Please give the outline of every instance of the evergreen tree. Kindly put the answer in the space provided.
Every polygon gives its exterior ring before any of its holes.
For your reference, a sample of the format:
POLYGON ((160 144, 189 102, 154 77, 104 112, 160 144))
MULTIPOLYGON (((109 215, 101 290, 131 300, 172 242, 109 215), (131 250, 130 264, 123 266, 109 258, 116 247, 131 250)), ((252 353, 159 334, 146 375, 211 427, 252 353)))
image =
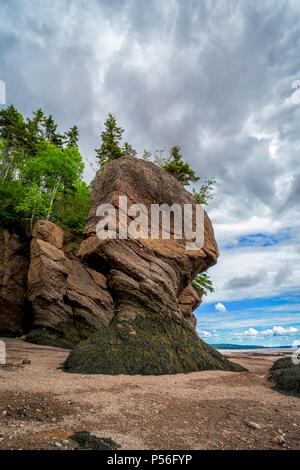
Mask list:
POLYGON ((27 117, 26 129, 26 133, 24 145, 24 150, 28 157, 32 157, 36 155, 38 143, 43 140, 43 131, 42 127, 45 116, 42 110, 40 109, 33 113, 34 117, 31 119, 27 117))
POLYGON ((143 155, 142 158, 143 160, 148 161, 151 159, 152 155, 152 153, 151 152, 144 149, 143 155))
POLYGON ((132 147, 128 142, 125 142, 123 152, 124 150, 124 154, 129 156, 136 157, 137 155, 137 151, 134 149, 132 147))
POLYGON ((39 108, 37 111, 33 112, 34 117, 31 119, 27 118, 27 125, 29 130, 33 135, 37 137, 39 134, 41 137, 42 133, 41 126, 45 119, 45 116, 43 111, 39 108))
POLYGON ((78 128, 75 124, 68 132, 65 132, 65 144, 66 144, 68 148, 75 147, 73 148, 78 148, 79 133, 78 128))
POLYGON ((173 176, 185 186, 190 184, 190 182, 195 182, 199 180, 195 173, 191 168, 189 164, 183 161, 179 146, 173 146, 170 150, 170 156, 168 160, 165 160, 163 166, 162 164, 162 169, 166 171, 173 176))
POLYGON ((44 135, 45 140, 49 142, 58 147, 62 147, 63 145, 63 136, 57 132, 57 128, 58 126, 55 122, 52 115, 47 116, 49 117, 44 117, 43 119, 44 135))
POLYGON ((124 150, 121 149, 120 144, 124 130, 120 127, 117 126, 116 119, 110 112, 105 124, 105 130, 101 133, 102 143, 99 149, 95 149, 100 166, 104 165, 104 164, 121 157, 124 155, 124 150))

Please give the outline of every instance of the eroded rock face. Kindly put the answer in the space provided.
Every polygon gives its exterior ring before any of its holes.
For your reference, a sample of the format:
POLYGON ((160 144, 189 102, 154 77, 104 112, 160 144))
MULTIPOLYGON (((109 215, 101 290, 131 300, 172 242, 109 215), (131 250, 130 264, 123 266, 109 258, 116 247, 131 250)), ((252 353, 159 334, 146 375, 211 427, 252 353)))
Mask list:
MULTIPOLYGON (((105 277, 100 272, 95 272, 74 258, 68 258, 63 251, 63 231, 52 222, 41 220, 35 226, 30 251, 30 265, 28 275, 28 299, 31 303, 34 317, 33 329, 39 329, 43 328, 59 332, 61 336, 65 336, 62 330, 66 325, 71 327, 75 321, 80 322, 91 331, 108 326, 113 316, 113 304, 112 299, 107 289, 105 277)), ((33 335, 29 334, 28 340, 32 339, 33 335)))
POLYGON ((23 334, 26 322, 24 317, 26 308, 25 304, 27 284, 27 274, 29 263, 29 259, 28 246, 20 240, 19 235, 11 234, 5 229, 0 236, 0 335, 7 336, 18 336, 23 334))
MULTIPOLYGON (((142 210, 150 214, 152 204, 180 205, 183 213, 185 204, 191 204, 195 213, 197 201, 176 179, 169 175, 154 164, 130 157, 123 157, 106 165, 98 171, 95 179, 92 198, 93 202, 85 232, 85 239, 81 244, 79 252, 81 259, 95 270, 104 272, 114 301, 114 316, 108 328, 100 329, 86 341, 79 344, 73 349, 64 364, 64 370, 75 373, 126 374, 164 374, 185 373, 198 370, 216 369, 238 371, 244 370, 241 366, 232 363, 200 339, 195 331, 196 321, 192 311, 201 304, 201 293, 191 285, 192 278, 216 263, 218 250, 210 220, 206 214, 204 220, 204 243, 202 249, 186 250, 186 239, 163 239, 161 232, 159 238, 153 240, 150 236, 151 225, 148 218, 148 227, 143 227, 142 236, 138 239, 133 238, 119 239, 120 228, 124 231, 122 224, 117 223, 117 238, 102 240, 97 235, 97 207, 103 204, 109 204, 114 207, 118 223, 123 218, 124 225, 124 213, 119 207, 119 196, 127 196, 128 208, 133 204, 144 204, 142 210)), ((125 222, 128 226, 132 220, 128 218, 125 222)))
POLYGON ((211 222, 206 213, 204 221, 205 229, 205 240, 202 250, 186 251, 185 240, 139 239, 116 239, 100 240, 95 233, 99 217, 95 216, 98 206, 105 203, 112 204, 116 209, 117 217, 119 221, 119 196, 127 196, 129 205, 143 203, 150 214, 152 204, 166 204, 170 206, 176 202, 183 208, 184 204, 192 204, 195 209, 197 201, 177 180, 152 163, 126 156, 106 165, 98 171, 95 180, 92 198, 93 202, 85 232, 85 238, 80 247, 79 256, 97 271, 105 270, 109 288, 115 303, 116 322, 133 321, 138 317, 155 316, 162 318, 179 318, 186 317, 190 323, 195 324, 195 320, 187 312, 188 308, 184 307, 184 314, 180 308, 178 299, 198 272, 204 271, 216 263, 218 251, 211 222))
MULTIPOLYGON (((125 213, 119 207, 119 196, 127 196, 128 208, 133 204, 144 204, 142 210, 150 214, 151 204, 165 204, 170 207, 175 203, 180 205, 183 210, 185 204, 192 205, 195 213, 197 201, 178 181, 153 164, 130 157, 123 157, 106 165, 98 172, 94 183, 93 202, 85 232, 85 239, 80 245, 79 256, 95 270, 104 272, 115 306, 114 316, 108 328, 100 329, 86 341, 78 344, 71 352, 64 364, 64 370, 75 373, 126 374, 164 374, 185 373, 198 370, 216 369, 238 371, 244 370, 241 366, 232 363, 200 339, 195 331, 196 321, 192 311, 201 304, 201 294, 191 284, 192 279, 198 274, 216 263, 218 250, 210 220, 206 214, 204 220, 204 243, 202 249, 190 251, 186 249, 186 239, 163 239, 162 235, 154 240, 147 236, 151 229, 151 224, 144 228, 141 238, 119 239, 120 226, 124 231, 124 225, 117 224, 117 239, 100 239, 97 235, 97 207, 103 204, 111 204, 115 209, 118 223, 125 213)), ((127 226, 132 221, 128 217, 127 226)))
POLYGON ((200 290, 196 288, 191 284, 185 288, 178 298, 179 307, 183 315, 187 322, 189 322, 191 326, 195 328, 197 323, 197 320, 193 313, 195 309, 199 307, 202 301, 202 294, 200 290))

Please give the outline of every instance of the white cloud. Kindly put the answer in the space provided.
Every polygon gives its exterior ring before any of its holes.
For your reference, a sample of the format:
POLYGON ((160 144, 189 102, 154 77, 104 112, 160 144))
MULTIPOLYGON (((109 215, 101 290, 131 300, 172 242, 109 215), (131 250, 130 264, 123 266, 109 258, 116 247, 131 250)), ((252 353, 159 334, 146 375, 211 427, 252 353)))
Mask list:
POLYGON ((197 329, 197 331, 200 337, 205 338, 207 338, 218 337, 219 335, 215 329, 210 332, 210 331, 199 329, 197 329))
POLYGON ((205 330, 202 330, 198 329, 198 334, 199 332, 200 337, 209 338, 207 337, 212 337, 213 335, 209 332, 205 330))
POLYGON ((221 297, 225 302, 248 298, 262 298, 278 296, 286 292, 299 292, 300 278, 300 254, 295 247, 299 244, 299 233, 298 229, 293 236, 288 240, 269 246, 253 246, 239 247, 227 249, 226 248, 220 249, 221 254, 217 264, 208 271, 216 291, 203 299, 203 303, 212 303, 217 301, 221 297), (254 286, 250 281, 248 287, 246 282, 238 287, 234 287, 236 282, 231 285, 231 280, 235 281, 239 279, 244 280, 249 277, 256 278, 258 282, 254 286))
POLYGON ((220 302, 216 304, 215 307, 216 310, 221 312, 225 312, 227 311, 225 306, 221 303, 220 302))
POLYGON ((292 336, 296 335, 300 333, 300 329, 299 329, 295 327, 289 327, 285 328, 281 326, 275 326, 273 327, 265 330, 259 331, 253 328, 250 328, 244 332, 234 333, 233 336, 237 338, 248 337, 257 337, 264 338, 262 337, 284 336, 292 336))
POLYGON ((297 80, 293 81, 291 88, 292 87, 294 89, 298 88, 299 86, 300 88, 300 80, 297 80))
MULTIPOLYGON (((0 41, 5 54, 0 55, 0 69, 7 84, 8 99, 27 116, 40 106, 57 119, 63 131, 75 124, 79 125, 81 153, 91 162, 95 162, 95 148, 99 147, 101 131, 108 112, 112 112, 125 130, 125 137, 141 154, 144 148, 154 151, 165 146, 181 145, 184 157, 201 177, 217 177, 216 197, 207 205, 221 253, 218 264, 208 271, 216 291, 204 299, 204 303, 276 296, 299 290, 300 278, 299 158, 300 136, 298 129, 300 114, 299 98, 300 58, 295 33, 299 27, 300 11, 297 2, 184 2, 134 1, 118 2, 98 1, 36 0, 33 9, 31 0, 0 2, 0 41), (239 238, 254 234, 267 233, 275 235, 287 228, 293 228, 291 239, 269 246, 239 247, 239 238)), ((87 165, 86 176, 90 181, 94 176, 94 171, 87 165)), ((222 303, 218 303, 220 312, 227 311, 222 303)))
POLYGON ((258 331, 253 328, 249 328, 249 330, 245 332, 245 335, 256 336, 258 333, 258 331))

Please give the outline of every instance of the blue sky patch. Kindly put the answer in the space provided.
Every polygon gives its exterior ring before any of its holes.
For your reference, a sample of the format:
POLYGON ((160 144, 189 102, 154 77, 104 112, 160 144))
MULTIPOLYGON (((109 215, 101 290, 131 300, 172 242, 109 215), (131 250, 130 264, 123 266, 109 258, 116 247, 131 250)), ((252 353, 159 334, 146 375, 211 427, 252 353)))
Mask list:
POLYGON ((227 244, 226 249, 230 249, 240 247, 250 247, 255 246, 266 247, 275 245, 287 240, 291 238, 290 231, 288 228, 275 234, 261 233, 250 234, 243 236, 238 239, 236 243, 227 244))

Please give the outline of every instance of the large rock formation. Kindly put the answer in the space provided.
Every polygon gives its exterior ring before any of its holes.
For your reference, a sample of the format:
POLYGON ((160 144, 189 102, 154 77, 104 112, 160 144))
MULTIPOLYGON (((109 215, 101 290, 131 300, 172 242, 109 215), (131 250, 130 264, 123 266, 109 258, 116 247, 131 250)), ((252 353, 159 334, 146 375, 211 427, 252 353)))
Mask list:
POLYGON ((143 204, 149 215, 151 211, 151 204, 165 204, 171 207, 175 202, 183 209, 185 204, 191 204, 195 210, 197 202, 191 193, 185 190, 179 182, 154 164, 126 156, 108 164, 98 171, 94 184, 92 207, 79 253, 82 260, 94 269, 105 273, 115 306, 114 318, 108 328, 100 330, 86 341, 75 347, 67 359, 64 366, 66 371, 85 373, 136 374, 153 374, 176 373, 207 369, 242 370, 240 366, 231 363, 212 348, 200 340, 194 329, 196 323, 192 310, 201 303, 201 297, 191 285, 191 281, 197 274, 215 264, 218 256, 218 250, 210 220, 206 214, 204 220, 204 243, 202 249, 186 250, 186 239, 163 239, 161 233, 159 239, 150 239, 150 223, 141 230, 139 239, 132 238, 120 239, 119 234, 133 221, 130 217, 124 221, 124 215, 119 206, 119 196, 127 196, 128 208, 133 204, 143 204), (116 238, 101 240, 97 234, 97 208, 103 204, 110 204, 115 210, 117 222, 117 233, 116 238))
POLYGON ((28 256, 28 245, 21 240, 19 236, 15 234, 11 234, 5 229, 0 236, 0 336, 20 336, 26 327, 26 300, 27 278, 27 272, 29 263, 28 256))
POLYGON ((35 225, 30 250, 30 265, 28 275, 28 298, 31 303, 34 317, 33 329, 27 337, 27 341, 60 346, 72 347, 81 340, 87 338, 93 332, 100 328, 107 327, 112 319, 114 310, 112 298, 108 292, 104 275, 85 266, 75 257, 71 258, 66 256, 63 249, 63 231, 54 224, 48 221, 41 220, 35 225))
MULTIPOLYGON (((195 208, 197 201, 176 179, 160 169, 157 165, 130 157, 123 157, 104 166, 96 175, 92 197, 93 202, 85 232, 86 239, 81 244, 79 255, 88 264, 94 267, 97 271, 105 269, 109 287, 114 299, 117 321, 133 320, 138 316, 154 315, 161 318, 182 316, 177 299, 196 274, 207 269, 216 263, 218 251, 211 222, 205 212, 205 234, 204 245, 201 250, 186 250, 185 239, 175 239, 165 240, 161 238, 154 240, 150 238, 150 222, 148 232, 149 238, 133 239, 115 239, 101 240, 97 237, 96 228, 99 221, 96 212, 99 205, 107 203, 115 207, 118 222, 120 217, 119 204, 119 196, 127 196, 129 208, 132 204, 143 204, 150 215, 151 211, 151 204, 166 204, 171 207, 175 202, 183 209, 185 204, 191 204, 195 208)), ((132 221, 128 217, 127 226, 132 221)))
POLYGON ((202 292, 191 284, 189 284, 178 297, 178 304, 181 311, 185 319, 191 326, 195 328, 197 323, 197 320, 193 313, 196 308, 199 307, 202 301, 202 292))
POLYGON ((20 334, 24 332, 24 312, 32 322, 26 341, 69 348, 73 348, 63 367, 67 371, 84 373, 131 374, 157 374, 187 372, 205 369, 242 370, 240 366, 233 364, 200 339, 195 331, 196 319, 192 312, 201 304, 201 293, 192 286, 191 282, 195 276, 216 263, 218 251, 211 223, 205 212, 204 217, 204 242, 201 249, 188 250, 185 238, 174 238, 174 218, 171 217, 171 239, 166 239, 160 231, 156 240, 150 236, 150 223, 141 230, 140 237, 119 238, 120 231, 128 228, 136 216, 127 217, 119 207, 119 196, 127 196, 128 208, 135 204, 143 204, 141 210, 151 214, 151 204, 179 205, 183 213, 185 205, 189 204, 195 215, 197 201, 178 181, 154 164, 126 156, 107 164, 97 172, 92 197, 93 203, 78 253, 71 242, 66 242, 63 231, 53 223, 45 220, 38 221, 34 228, 29 254, 23 253, 19 239, 5 232, 1 237, 0 254, 3 260, 0 270, 0 331, 20 334), (96 209, 103 204, 110 204, 116 214, 116 238, 100 239, 96 233, 99 220, 96 209))

